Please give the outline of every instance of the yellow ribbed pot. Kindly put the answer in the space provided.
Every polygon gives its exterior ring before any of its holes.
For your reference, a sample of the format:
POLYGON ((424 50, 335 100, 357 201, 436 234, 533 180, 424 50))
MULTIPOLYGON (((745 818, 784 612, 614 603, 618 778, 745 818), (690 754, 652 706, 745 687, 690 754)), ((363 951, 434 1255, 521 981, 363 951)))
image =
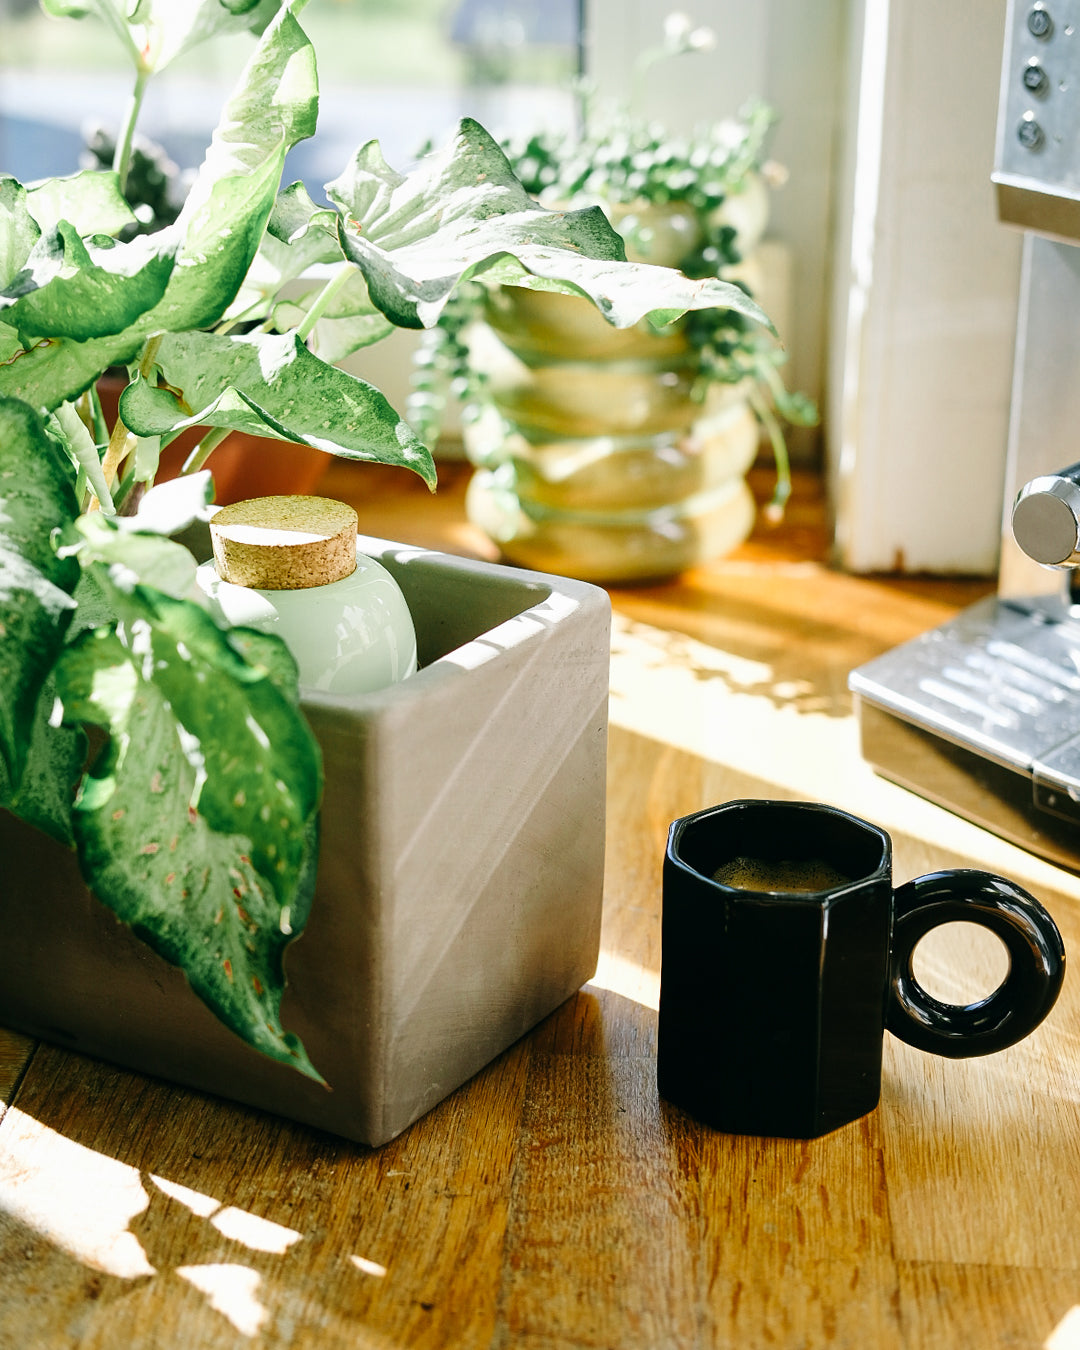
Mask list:
MULTIPOLYGON (((758 452, 758 426, 741 386, 713 385, 704 402, 690 397, 695 375, 694 356, 680 330, 659 336, 643 324, 631 329, 613 329, 586 299, 507 286, 488 296, 484 320, 471 337, 471 363, 486 379, 486 401, 478 417, 464 428, 466 451, 476 470, 467 494, 467 515, 516 564, 600 583, 662 578, 732 550, 748 535, 756 506, 743 478, 758 452)), ((639 260, 669 264, 672 252, 684 257, 694 243, 692 218, 674 208, 621 208, 622 224, 632 226, 639 260)))

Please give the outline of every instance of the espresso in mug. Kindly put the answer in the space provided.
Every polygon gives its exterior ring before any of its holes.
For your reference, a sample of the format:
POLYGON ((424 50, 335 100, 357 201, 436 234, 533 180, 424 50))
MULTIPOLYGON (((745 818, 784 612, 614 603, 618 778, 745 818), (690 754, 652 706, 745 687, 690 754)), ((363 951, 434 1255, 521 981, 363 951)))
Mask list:
POLYGON ((763 892, 801 892, 814 893, 834 889, 849 884, 854 878, 840 871, 823 858, 797 859, 770 859, 741 856, 725 862, 712 873, 712 879, 720 884, 740 890, 763 892))

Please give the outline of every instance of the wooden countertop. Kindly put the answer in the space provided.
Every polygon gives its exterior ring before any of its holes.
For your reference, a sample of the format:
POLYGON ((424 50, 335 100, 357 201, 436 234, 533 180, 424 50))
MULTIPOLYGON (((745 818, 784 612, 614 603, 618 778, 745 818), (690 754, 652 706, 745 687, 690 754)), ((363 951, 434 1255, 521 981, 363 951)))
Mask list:
MULTIPOLYGON (((960 1062, 926 1056, 886 1036, 883 1102, 874 1113, 816 1142, 720 1136, 660 1102, 654 1087, 661 861, 668 822, 689 811, 740 795, 820 798, 870 817, 892 832, 899 879, 940 866, 985 866, 1013 877, 1045 900, 1071 949, 1080 939, 1080 880, 877 778, 861 760, 845 681, 850 667, 941 621, 991 588, 987 583, 855 578, 831 572, 817 482, 800 476, 786 525, 758 531, 736 554, 669 584, 614 591, 608 861, 601 963, 595 979, 556 1013, 397 1140, 376 1152, 1 1031, 0 1038, 0 1348, 249 1347, 394 1350, 403 1347, 653 1350, 700 1347, 1080 1348, 1080 993, 1070 971, 1057 1009, 1032 1038, 994 1057, 960 1062)), ((463 472, 448 465, 437 498, 396 472, 334 465, 321 490, 354 500, 365 532, 482 555, 489 550, 462 520, 463 472)), ((922 978, 944 997, 970 998, 992 986, 995 955, 956 926, 938 935, 922 978)))

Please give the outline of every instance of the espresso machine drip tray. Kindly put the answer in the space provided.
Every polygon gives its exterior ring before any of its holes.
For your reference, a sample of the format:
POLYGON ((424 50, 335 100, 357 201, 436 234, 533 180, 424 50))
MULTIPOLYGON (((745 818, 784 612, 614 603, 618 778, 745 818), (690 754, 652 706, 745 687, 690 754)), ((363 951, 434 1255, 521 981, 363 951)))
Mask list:
POLYGON ((859 720, 863 756, 881 775, 1064 867, 1080 872, 1080 620, 1055 596, 1013 601, 992 596, 965 610, 955 619, 852 671, 849 680, 859 720))

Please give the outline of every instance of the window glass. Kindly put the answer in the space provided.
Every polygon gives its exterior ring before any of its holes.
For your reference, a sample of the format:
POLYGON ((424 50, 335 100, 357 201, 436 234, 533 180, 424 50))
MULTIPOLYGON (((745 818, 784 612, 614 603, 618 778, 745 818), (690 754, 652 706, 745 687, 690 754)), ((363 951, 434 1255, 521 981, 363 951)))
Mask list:
MULTIPOLYGON (((582 0, 310 0, 300 19, 317 46, 322 94, 318 135, 293 151, 286 178, 303 177, 313 192, 339 173, 356 145, 375 137, 391 165, 406 169, 423 143, 445 139, 461 115, 473 116, 497 136, 539 125, 568 125, 573 114, 569 84, 579 65, 582 0)), ((24 180, 74 171, 93 123, 115 131, 123 114, 131 80, 126 58, 116 38, 92 15, 79 21, 46 17, 35 0, 0 0, 0 169, 24 180)), ((221 104, 252 44, 246 36, 211 41, 186 54, 151 82, 139 123, 139 132, 159 142, 181 169, 198 165, 221 104)))

